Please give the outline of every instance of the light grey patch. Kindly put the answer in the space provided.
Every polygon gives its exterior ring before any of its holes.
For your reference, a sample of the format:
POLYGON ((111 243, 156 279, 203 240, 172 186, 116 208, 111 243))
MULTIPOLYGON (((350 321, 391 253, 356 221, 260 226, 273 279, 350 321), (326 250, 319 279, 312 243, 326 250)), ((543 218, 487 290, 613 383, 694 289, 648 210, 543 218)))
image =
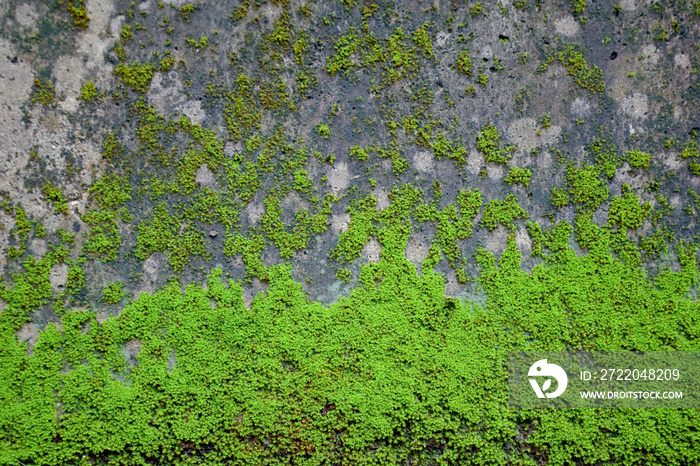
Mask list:
POLYGON ((101 325, 102 324, 109 319, 110 315, 108 311, 103 309, 96 312, 96 318, 97 322, 101 325))
POLYGON ((112 0, 88 0, 86 3, 86 7, 90 21, 87 33, 93 35, 92 33, 103 33, 110 24, 110 19, 114 13, 114 4, 112 0))
POLYGON ((338 235, 348 230, 349 225, 351 221, 351 216, 346 213, 341 214, 333 215, 331 217, 331 228, 334 233, 338 235))
POLYGON ((507 229, 502 226, 498 226, 496 229, 488 233, 484 242, 484 247, 488 250, 492 252, 496 255, 500 254, 506 249, 507 243, 507 229))
POLYGON ((137 365, 138 363, 137 357, 142 349, 142 343, 140 339, 135 338, 130 340, 123 345, 122 349, 122 353, 127 363, 133 367, 137 365))
POLYGON ((393 169, 393 165, 390 159, 388 158, 383 158, 381 161, 381 166, 384 171, 392 171, 393 169))
POLYGON ((202 108, 201 101, 195 100, 189 100, 182 105, 181 108, 182 113, 188 117, 191 121, 193 123, 201 125, 201 124, 206 118, 206 112, 202 108))
POLYGON ((376 206, 377 210, 382 210, 390 206, 390 199, 386 190, 380 188, 376 188, 373 192, 373 194, 377 200, 377 204, 376 206))
POLYGON ((122 24, 125 20, 125 16, 121 15, 119 15, 111 19, 110 24, 110 30, 111 34, 115 37, 119 37, 122 26, 122 24))
POLYGON ((41 257, 46 253, 47 249, 47 240, 39 238, 34 238, 30 243, 28 247, 29 251, 36 257, 41 257))
POLYGON ((294 213, 300 210, 309 210, 310 206, 309 202, 301 198, 301 196, 295 191, 291 191, 288 195, 283 198, 280 204, 281 208, 285 211, 290 213, 294 213))
POLYGON ((176 355, 174 350, 172 350, 167 362, 168 368, 168 372, 172 372, 177 362, 176 359, 176 355))
POLYGON ((539 153, 536 159, 536 162, 539 169, 546 170, 551 168, 553 160, 552 154, 548 151, 544 151, 539 153))
POLYGON ((540 128, 537 122, 531 118, 522 118, 512 123, 507 130, 508 139, 518 147, 519 154, 528 154, 536 147, 551 145, 556 142, 561 133, 561 127, 553 125, 546 129, 540 128))
POLYGON ((229 141, 224 144, 224 155, 230 158, 239 153, 243 152, 243 146, 240 141, 236 143, 229 141))
POLYGON ((147 94, 148 101, 151 103, 158 113, 165 116, 176 117, 180 114, 181 105, 185 102, 186 97, 184 91, 184 85, 177 72, 170 72, 165 79, 162 73, 155 73, 151 81, 147 94))
POLYGON ((484 161, 483 155, 479 152, 475 151, 471 151, 467 158, 467 171, 473 175, 477 175, 480 171, 484 161))
POLYGON ((648 110, 647 96, 640 93, 634 93, 633 95, 625 97, 620 105, 623 112, 634 118, 641 119, 646 119, 648 110))
POLYGON ((620 5, 623 11, 635 11, 637 10, 637 6, 638 0, 621 0, 620 5))
POLYGON ((483 58, 490 59, 493 57, 493 51, 491 46, 490 45, 486 45, 482 47, 480 47, 479 57, 483 59, 483 58))
POLYGON ((143 273, 139 283, 135 290, 135 296, 139 296, 142 293, 153 293, 156 291, 158 278, 166 265, 167 261, 163 253, 155 252, 143 261, 143 273))
POLYGON ((493 180, 499 180, 503 178, 504 176, 504 170, 501 166, 497 165, 492 165, 494 166, 489 166, 487 170, 488 172, 488 179, 493 180))
POLYGON ((570 16, 565 17, 561 18, 555 22, 555 29, 558 34, 569 37, 573 37, 579 35, 581 31, 580 23, 574 17, 570 16))
POLYGON ((571 113, 575 116, 581 117, 590 115, 591 105, 584 98, 578 97, 571 103, 571 113))
POLYGON ((36 25, 36 22, 39 16, 34 5, 29 3, 25 3, 18 6, 15 11, 15 18, 20 25, 29 28, 34 29, 36 25))
POLYGON ((648 64, 653 65, 657 65, 660 58, 660 55, 657 48, 652 44, 648 44, 642 48, 642 54, 646 59, 648 64))
POLYGON ((432 173, 434 170, 434 162, 432 153, 425 151, 421 151, 414 153, 413 158, 414 164, 414 168, 418 171, 422 173, 432 173))
POLYGON ((49 275, 49 281, 51 285, 53 292, 62 292, 67 282, 68 269, 68 265, 64 263, 55 264, 55 265, 51 267, 49 275))
POLYGON ((689 69, 691 65, 690 60, 688 55, 684 54, 676 54, 674 57, 674 64, 676 68, 680 68, 684 70, 685 70, 689 69))
POLYGON ((453 268, 449 268, 445 275, 445 296, 449 298, 460 298, 465 290, 465 285, 459 282, 457 278, 456 273, 453 268))
POLYGON ((348 187, 350 176, 347 163, 345 162, 336 162, 328 175, 328 182, 333 193, 335 195, 339 194, 348 187))
POLYGON ((197 184, 203 187, 206 187, 214 191, 218 191, 219 188, 217 183, 215 174, 210 170, 207 164, 202 164, 195 173, 195 180, 197 184))
POLYGON ((371 262, 375 263, 379 261, 381 253, 382 248, 380 243, 376 239, 372 238, 362 247, 361 254, 366 258, 367 262, 371 262))
POLYGON ((598 225, 601 226, 607 223, 608 217, 609 207, 610 203, 608 201, 595 211, 592 217, 592 221, 598 225))
POLYGON ((423 236, 419 236, 415 234, 410 234, 404 254, 406 258, 415 265, 419 274, 422 274, 422 263, 427 258, 430 248, 430 244, 427 238, 423 236))
POLYGON ((679 155, 675 153, 665 152, 661 152, 656 155, 653 158, 654 161, 659 161, 667 167, 672 170, 680 170, 685 164, 685 160, 681 159, 679 155))
POLYGON ((251 203, 246 206, 245 211, 250 223, 253 224, 257 223, 262 217, 265 211, 264 205, 261 203, 251 203))
POLYGON ((437 47, 444 47, 450 37, 450 34, 443 31, 439 31, 436 35, 436 43, 437 47))
POLYGON ((16 333, 17 339, 20 343, 25 342, 27 343, 27 347, 26 354, 32 357, 35 344, 38 340, 39 335, 39 331, 34 323, 30 322, 25 322, 16 333))
POLYGON ((243 286, 243 291, 242 295, 245 306, 250 309, 253 304, 253 302, 256 298, 258 299, 263 298, 268 287, 267 283, 263 282, 256 277, 252 279, 251 284, 243 286))
POLYGON ((532 248, 531 240, 529 235, 524 227, 520 226, 517 230, 515 236, 515 241, 519 251, 525 257, 529 256, 531 252, 532 248))

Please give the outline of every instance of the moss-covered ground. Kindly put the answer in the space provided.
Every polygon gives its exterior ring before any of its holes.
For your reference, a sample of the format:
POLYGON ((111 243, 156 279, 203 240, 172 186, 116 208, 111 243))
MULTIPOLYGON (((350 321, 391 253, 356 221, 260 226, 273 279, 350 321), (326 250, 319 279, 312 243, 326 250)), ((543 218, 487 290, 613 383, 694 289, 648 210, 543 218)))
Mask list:
POLYGON ((686 2, 643 4, 575 1, 560 5, 538 2, 300 2, 289 0, 196 3, 64 1, 25 4, 9 1, 0 30, 17 56, 8 57, 3 74, 26 62, 32 71, 16 120, 33 136, 16 184, 0 184, 0 237, 3 247, 0 298, 0 464, 481 465, 699 465, 700 421, 697 410, 660 409, 518 410, 508 407, 506 358, 511 351, 700 351, 700 307, 698 303, 699 124, 700 6, 686 2), (104 41, 103 71, 85 65, 89 33, 104 41), (74 87, 47 47, 73 58, 74 87))

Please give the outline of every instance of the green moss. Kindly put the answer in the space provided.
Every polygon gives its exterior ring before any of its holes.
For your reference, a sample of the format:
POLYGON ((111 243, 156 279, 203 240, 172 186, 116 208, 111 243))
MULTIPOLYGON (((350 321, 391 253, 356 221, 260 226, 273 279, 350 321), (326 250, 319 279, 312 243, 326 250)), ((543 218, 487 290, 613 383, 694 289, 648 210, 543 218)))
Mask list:
POLYGON ((282 211, 278 198, 273 191, 264 201, 265 209, 262 219, 262 226, 263 230, 279 250, 282 258, 287 259, 291 258, 296 250, 306 249, 314 226, 320 226, 322 230, 317 232, 325 231, 327 220, 327 216, 331 214, 329 205, 315 216, 305 209, 301 209, 295 212, 296 224, 289 232, 282 219, 282 211))
POLYGON ((485 161, 488 163, 493 163, 506 164, 511 157, 513 152, 515 152, 516 147, 512 145, 502 148, 500 145, 501 134, 495 126, 487 125, 481 129, 476 141, 477 149, 485 155, 485 161))
POLYGON ((209 45, 209 40, 207 36, 203 36, 198 41, 190 37, 189 36, 186 40, 187 45, 192 48, 199 49, 204 49, 208 47, 209 45))
POLYGON ((640 168, 645 170, 649 169, 651 161, 651 154, 638 150, 633 150, 625 153, 625 157, 626 157, 631 167, 636 169, 640 168))
POLYGON ((512 230, 514 227, 513 222, 519 219, 527 220, 529 217, 528 213, 518 204, 518 200, 516 196, 512 194, 505 197, 503 201, 497 199, 493 199, 486 204, 481 221, 481 225, 485 226, 488 230, 495 230, 499 225, 503 225, 512 230))
POLYGON ((618 167, 622 165, 623 159, 618 156, 617 149, 614 143, 610 139, 599 137, 586 147, 587 151, 595 157, 595 161, 598 167, 600 167, 607 177, 611 180, 615 175, 618 167))
POLYGON ((273 81, 265 81, 260 87, 258 98, 262 107, 267 110, 280 109, 286 107, 294 109, 294 104, 289 98, 287 88, 285 82, 279 77, 273 81))
MULTIPOLYGON (((433 269, 447 265, 461 283, 473 281, 472 238, 485 195, 476 189, 459 190, 470 177, 462 168, 453 175, 462 181, 426 179, 406 162, 408 151, 429 149, 436 159, 449 158, 463 168, 467 152, 463 138, 474 126, 442 114, 460 103, 433 98, 434 76, 420 67, 434 55, 431 32, 453 27, 432 10, 430 23, 405 21, 378 5, 362 5, 334 15, 327 34, 300 34, 296 24, 322 25, 307 6, 282 5, 275 20, 265 22, 264 5, 244 4, 251 17, 232 62, 230 53, 200 58, 234 72, 230 90, 225 76, 203 89, 191 75, 193 96, 203 92, 212 129, 222 108, 228 131, 226 140, 190 120, 167 120, 140 99, 129 103, 123 85, 113 94, 125 105, 103 144, 105 175, 91 186, 86 228, 74 236, 64 230, 48 236, 46 256, 11 262, 0 288, 5 307, 0 314, 0 460, 4 464, 543 464, 694 464, 700 461, 694 441, 699 425, 695 411, 516 411, 508 408, 506 360, 509 351, 574 349, 611 350, 698 350, 695 249, 672 239, 669 198, 659 196, 655 211, 628 191, 612 199, 607 225, 596 225, 592 215, 610 196, 606 183, 623 160, 638 163, 601 140, 585 147, 592 159, 566 169, 566 189, 552 189, 552 203, 559 208, 571 201, 578 206, 575 228, 564 220, 545 227, 528 222, 536 267, 524 273, 513 229, 529 216, 513 196, 488 202, 483 212, 482 228, 510 227, 505 251, 499 259, 477 247, 478 282, 461 289, 464 299, 446 298, 444 277, 433 269), (321 138, 290 140, 274 122, 299 123, 284 98, 298 93, 280 84, 297 76, 299 89, 313 87, 314 62, 335 28, 355 20, 361 24, 329 53, 340 74, 352 70, 357 82, 339 84, 370 89, 373 98, 354 96, 361 113, 333 115, 333 148, 303 147, 304 143, 328 146, 321 138), (200 284, 195 268, 151 294, 143 293, 133 302, 123 299, 124 284, 110 284, 100 304, 100 289, 85 290, 86 274, 100 273, 100 265, 82 262, 123 259, 111 266, 137 283, 143 259, 156 250, 164 253, 175 272, 241 255, 247 280, 257 276, 268 287, 246 306, 241 283, 225 279, 217 268, 200 284), (289 267, 316 241, 313 266, 323 262, 316 254, 333 246, 329 271, 342 281, 360 283, 330 306, 310 301, 289 267), (336 157, 329 150, 358 161, 366 175, 339 198, 317 194, 328 189, 323 176, 336 157), (61 324, 41 330, 31 357, 17 330, 38 311, 61 324), (238 218, 263 187, 267 194, 263 219, 246 230, 238 218), (405 257, 409 237, 430 242, 420 275, 405 257), (358 137, 340 127, 375 104, 384 106, 358 137), (331 215, 347 205, 351 225, 341 236, 324 235, 331 215), (52 264, 66 262, 70 273, 65 291, 52 291, 49 279, 52 264), (382 245, 379 262, 351 266, 370 239, 382 245), (676 253, 682 270, 646 274, 640 259, 659 256, 655 264, 675 263, 676 253), (397 180, 382 211, 364 189, 385 186, 397 180), (197 185, 194 174, 203 164, 215 174, 216 189, 197 185), (370 156, 391 159, 394 175, 384 173, 370 156), (223 142, 242 141, 243 150, 223 156, 223 142), (647 220, 658 230, 645 237, 638 225, 647 220), (108 301, 116 304, 111 318, 102 320, 108 301), (265 266, 279 253, 286 265, 265 266), (417 85, 383 88, 402 79, 417 85), (571 248, 572 234, 584 251, 571 248), (74 248, 85 240, 79 259, 74 248), (266 31, 261 44, 255 31, 266 31), (205 236, 213 228, 220 236, 205 236)), ((493 124, 482 128, 476 142, 487 163, 508 164, 513 152, 493 124)), ((0 208, 15 218, 16 257, 23 257, 22 242, 47 232, 2 198, 0 208)), ((528 186, 530 172, 514 166, 505 181, 528 186)), ((160 62, 161 72, 175 66, 173 57, 160 62)), ((132 28, 136 5, 125 4, 132 28)), ((460 44, 472 39, 449 30, 460 44)), ((543 198, 540 186, 527 205, 543 198)), ((546 117, 539 120, 543 130, 553 123, 546 117)))
MULTIPOLYGON (((19 242, 19 247, 11 247, 6 250, 7 256, 11 259, 22 257, 26 249, 27 240, 33 226, 32 222, 28 218, 25 210, 18 205, 14 207, 14 217, 15 225, 9 235, 19 242)), ((40 232, 39 227, 37 227, 37 237, 40 232)))
POLYGON ((288 13, 284 12, 275 23, 272 32, 266 36, 266 39, 283 47, 289 46, 292 26, 288 13))
POLYGON ((693 140, 689 140, 684 147, 683 151, 679 154, 681 158, 685 159, 699 157, 700 155, 700 151, 698 150, 698 146, 697 142, 693 140))
MULTIPOLYGON (((375 89, 384 88, 401 80, 415 75, 419 68, 419 50, 409 43, 402 27, 397 27, 386 40, 379 39, 371 33, 359 35, 354 27, 350 27, 347 34, 340 37, 334 45, 335 53, 326 59, 326 70, 331 76, 344 71, 346 75, 358 66, 365 69, 376 71, 382 69, 380 82, 375 89), (354 55, 357 60, 351 59, 354 55)), ((412 37, 413 44, 421 47, 424 56, 432 56, 432 42, 428 33, 429 25, 426 23, 415 31, 412 37)))
POLYGON ((579 15, 583 14, 585 9, 587 5, 585 0, 572 0, 572 13, 578 15, 579 15))
POLYGON ((628 190, 621 196, 612 197, 610 209, 608 215, 608 224, 631 230, 639 228, 642 224, 644 219, 648 217, 651 211, 651 205, 648 201, 640 205, 638 197, 629 191, 629 186, 623 185, 628 190))
POLYGON ((120 31, 120 37, 123 42, 127 43, 133 40, 133 32, 131 29, 130 25, 126 24, 124 25, 123 25, 120 31))
POLYGON ((83 84, 80 95, 81 99, 87 102, 91 102, 95 100, 98 94, 95 84, 90 81, 88 81, 83 84))
POLYGON ((330 135, 330 130, 329 126, 324 124, 319 124, 317 130, 318 134, 322 137, 328 139, 330 135))
POLYGON ((129 86, 133 87, 138 91, 144 93, 147 91, 153 76, 154 70, 152 65, 148 63, 144 64, 132 62, 131 64, 127 65, 123 63, 119 63, 114 70, 114 74, 122 77, 125 83, 129 86))
POLYGON ((36 77, 34 83, 34 87, 30 98, 31 102, 38 102, 47 107, 55 105, 55 89, 53 85, 50 81, 42 81, 36 77))
POLYGON ((369 157, 368 151, 364 149, 359 146, 352 146, 349 150, 349 156, 352 158, 356 158, 360 161, 366 161, 369 157))
POLYGON ((294 53, 296 63, 302 66, 304 62, 303 59, 303 55, 308 51, 309 45, 307 38, 303 36, 298 39, 292 45, 292 49, 294 53))
POLYGON ((566 177, 570 195, 573 202, 586 210, 594 210, 609 198, 609 190, 599 178, 600 173, 599 169, 591 165, 580 168, 570 165, 566 171, 566 177))
POLYGON ((89 26, 90 18, 87 13, 86 6, 85 8, 84 0, 80 0, 76 1, 68 1, 65 5, 72 17, 73 21, 75 27, 80 30, 85 29, 89 26))
POLYGON ((301 193, 306 194, 311 194, 314 190, 314 185, 312 180, 308 178, 308 172, 305 170, 297 170, 294 174, 294 183, 293 188, 301 193))
MULTIPOLYGON (((466 279, 463 268, 466 262, 460 250, 458 241, 466 239, 472 236, 473 228, 472 222, 481 208, 483 196, 479 190, 461 190, 458 194, 456 204, 450 203, 442 209, 436 208, 442 193, 437 185, 435 196, 436 202, 429 204, 420 204, 415 209, 415 216, 418 221, 434 223, 436 227, 436 240, 433 244, 426 260, 423 264, 423 268, 427 269, 435 267, 444 254, 450 266, 455 269, 460 282, 464 283, 466 279)), ((415 201, 417 192, 411 192, 408 188, 404 188, 404 195, 407 201, 403 201, 405 208, 410 209, 411 203, 415 201)))
POLYGON ((113 282, 103 288, 102 299, 106 302, 112 304, 117 304, 125 297, 124 286, 124 282, 113 282))
POLYGON ((64 195, 62 191, 58 188, 54 186, 50 183, 48 183, 42 188, 42 192, 47 200, 54 202, 54 206, 56 211, 64 215, 68 215, 68 205, 64 195))
POLYGON ((432 41, 429 33, 428 32, 430 25, 428 22, 425 22, 422 27, 415 30, 412 36, 413 42, 421 49, 424 56, 429 58, 433 58, 433 52, 432 41))
POLYGON ((117 260, 121 239, 118 221, 119 217, 117 213, 109 210, 101 211, 100 210, 89 212, 81 218, 86 223, 91 226, 87 239, 83 247, 83 252, 89 257, 94 258, 98 258, 104 262, 117 260))
POLYGON ((339 268, 335 275, 336 279, 337 279, 344 283, 349 283, 349 282, 352 277, 352 272, 346 268, 339 268))
POLYGON ((191 261, 191 256, 198 256, 205 260, 212 259, 204 240, 204 233, 199 229, 194 228, 190 225, 188 225, 173 238, 169 241, 168 248, 169 252, 168 257, 169 263, 175 272, 181 272, 191 261))
POLYGON ((107 132, 104 137, 102 154, 104 158, 110 160, 114 157, 123 154, 123 148, 117 140, 113 132, 107 132))
POLYGON ((111 173, 108 173, 96 181, 87 191, 92 194, 93 198, 98 205, 103 208, 114 208, 126 202, 131 199, 131 188, 128 179, 111 173))
POLYGON ((688 293, 697 282, 696 248, 681 243, 678 248, 679 272, 665 271, 652 280, 636 267, 609 253, 609 234, 589 224, 588 253, 579 257, 568 245, 572 227, 564 222, 537 236, 556 257, 527 273, 520 269, 522 259, 512 234, 501 258, 478 248, 479 284, 488 297, 485 304, 446 298, 444 277, 424 267, 421 277, 403 255, 410 231, 399 212, 409 211, 416 193, 407 187, 395 192, 392 204, 399 204, 377 237, 383 248, 379 263, 362 266, 358 285, 347 298, 327 306, 309 300, 286 264, 266 269, 269 287, 246 307, 240 283, 224 279, 221 269, 214 269, 204 283, 182 287, 176 280, 153 294, 143 293, 116 316, 98 325, 94 311, 65 312, 60 333, 53 323, 41 332, 31 357, 14 334, 28 315, 51 298, 49 272, 55 258, 27 259, 22 272, 0 287, 0 295, 8 304, 0 316, 2 419, 10 419, 1 432, 11 444, 4 452, 7 463, 60 464, 103 461, 116 464, 189 464, 188 454, 205 463, 358 462, 430 464, 435 459, 433 449, 439 446, 441 458, 460 465, 505 464, 531 459, 517 452, 539 448, 552 463, 633 463, 680 464, 700 460, 692 437, 699 424, 692 410, 538 410, 525 413, 509 409, 506 363, 510 351, 583 349, 594 350, 697 350, 696 305, 688 293), (124 348, 128 342, 141 344, 137 359, 126 360, 124 348), (410 438, 394 432, 422 432, 410 438))
POLYGON ((371 195, 362 200, 355 201, 345 210, 351 215, 351 221, 349 225, 348 230, 340 234, 337 246, 329 252, 329 257, 333 259, 341 259, 350 262, 359 257, 361 249, 375 232, 375 222, 378 218, 378 213, 376 209, 376 198, 371 195))
POLYGON ((266 244, 265 238, 261 235, 251 231, 247 236, 235 234, 227 235, 224 250, 225 254, 229 256, 234 256, 241 253, 245 265, 248 278, 257 277, 262 280, 268 280, 268 271, 261 259, 260 255, 264 249, 266 244))
POLYGON ((550 199, 551 204, 555 207, 560 209, 568 205, 569 201, 569 197, 568 193, 564 190, 560 188, 552 188, 550 199))
POLYGON ((251 90, 252 86, 252 80, 243 73, 237 79, 237 90, 227 93, 224 115, 230 135, 234 141, 245 139, 252 131, 260 128, 262 114, 256 111, 256 107, 251 90))
POLYGON ((185 21, 189 22, 190 18, 189 17, 190 14, 194 13, 198 6, 197 4, 183 4, 178 10, 178 11, 180 15, 185 21))
POLYGON ((700 164, 696 163, 689 163, 688 167, 691 173, 692 173, 695 175, 700 175, 700 164))
POLYGON ((462 165, 466 163, 467 153, 467 149, 462 145, 457 142, 451 144, 442 133, 436 136, 435 140, 429 144, 435 157, 439 160, 445 157, 452 159, 458 165, 462 165))
POLYGON ((521 184, 526 187, 530 186, 529 185, 529 181, 532 175, 532 171, 526 168, 512 167, 509 171, 508 175, 503 180, 510 185, 515 184, 521 184))
POLYGON ((175 58, 171 55, 169 51, 164 52, 164 56, 161 60, 159 68, 159 71, 164 72, 171 70, 175 64, 175 58))
POLYGON ((180 226, 176 219, 169 214, 166 205, 160 202, 155 208, 151 218, 142 222, 138 225, 137 248, 135 252, 135 256, 140 259, 146 259, 154 252, 162 252, 168 250, 180 226))
POLYGON ((605 91, 605 84, 603 78, 602 70, 596 65, 590 66, 580 50, 580 47, 576 44, 569 44, 557 56, 561 63, 566 69, 568 74, 572 76, 576 84, 594 94, 603 94, 605 91))

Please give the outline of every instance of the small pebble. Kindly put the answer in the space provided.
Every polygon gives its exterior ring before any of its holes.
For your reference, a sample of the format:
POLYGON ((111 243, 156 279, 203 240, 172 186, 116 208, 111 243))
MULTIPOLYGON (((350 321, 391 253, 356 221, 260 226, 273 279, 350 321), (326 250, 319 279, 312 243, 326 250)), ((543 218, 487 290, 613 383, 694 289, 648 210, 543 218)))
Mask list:
POLYGON ((209 236, 213 238, 217 236, 218 235, 217 231, 213 230, 212 229, 209 233, 209 236))

